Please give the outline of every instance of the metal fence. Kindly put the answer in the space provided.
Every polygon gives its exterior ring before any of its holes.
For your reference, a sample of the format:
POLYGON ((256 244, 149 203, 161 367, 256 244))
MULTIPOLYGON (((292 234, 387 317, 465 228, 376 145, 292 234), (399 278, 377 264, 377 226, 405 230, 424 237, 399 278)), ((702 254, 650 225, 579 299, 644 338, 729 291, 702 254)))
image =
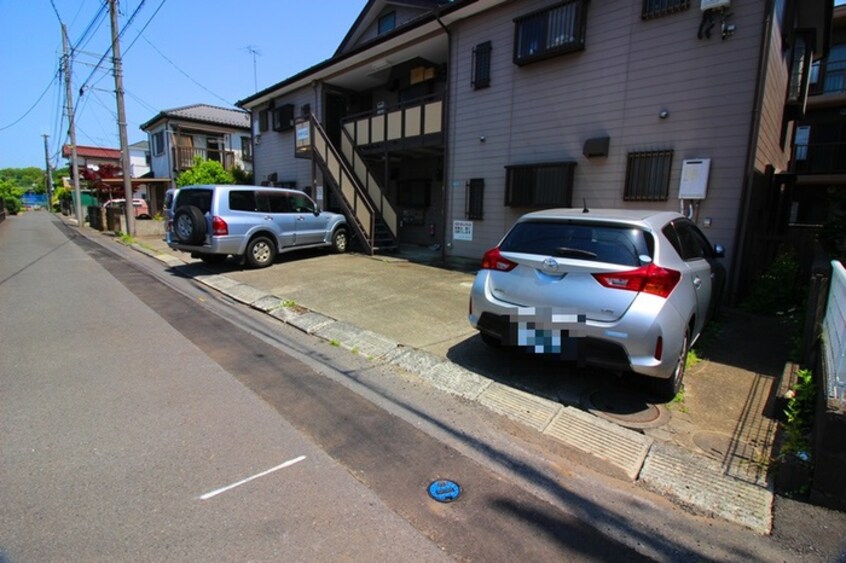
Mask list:
POLYGON ((833 261, 832 266, 832 272, 825 318, 822 329, 823 335, 823 354, 825 359, 827 375, 827 393, 829 398, 846 401, 846 268, 838 261, 833 261))

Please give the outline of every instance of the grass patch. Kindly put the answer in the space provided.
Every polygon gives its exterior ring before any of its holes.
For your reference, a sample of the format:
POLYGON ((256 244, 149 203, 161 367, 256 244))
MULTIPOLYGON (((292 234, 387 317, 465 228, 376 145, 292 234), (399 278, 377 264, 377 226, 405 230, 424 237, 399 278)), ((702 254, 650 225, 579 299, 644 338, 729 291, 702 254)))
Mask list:
POLYGON ((333 339, 329 341, 329 344, 334 347, 340 347, 340 343, 337 339, 333 339))
POLYGON ((667 406, 672 410, 677 410, 682 413, 688 413, 689 410, 685 403, 685 391, 683 387, 670 402, 667 406))
POLYGON ((126 245, 131 245, 136 243, 136 239, 127 233, 122 232, 118 232, 117 235, 120 242, 126 245))

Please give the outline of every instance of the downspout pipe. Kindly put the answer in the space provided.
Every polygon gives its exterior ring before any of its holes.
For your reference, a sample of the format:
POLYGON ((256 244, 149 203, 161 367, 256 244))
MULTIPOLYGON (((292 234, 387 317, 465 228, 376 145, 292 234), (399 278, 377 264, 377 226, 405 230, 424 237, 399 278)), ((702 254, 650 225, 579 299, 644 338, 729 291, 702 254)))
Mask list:
POLYGON ((762 115, 762 110, 768 69, 767 65, 769 48, 772 38, 774 7, 773 0, 768 0, 766 8, 766 16, 763 22, 763 30, 758 59, 758 73, 756 78, 755 97, 747 147, 747 159, 741 195, 740 206, 734 240, 734 253, 731 266, 730 304, 735 305, 738 299, 738 293, 740 282, 740 269, 745 253, 745 242, 752 234, 748 232, 749 219, 751 212, 751 203, 752 187, 754 180, 758 141, 762 115))
POLYGON ((436 20, 445 32, 448 40, 448 62, 444 95, 444 111, 442 115, 443 151, 443 166, 441 187, 442 193, 442 231, 441 258, 442 262, 446 262, 447 233, 449 232, 447 226, 448 210, 450 203, 451 190, 447 187, 448 178, 451 178, 448 165, 449 161, 449 139, 450 131, 447 126, 449 122, 450 106, 450 91, 452 82, 450 78, 452 69, 453 57, 453 47, 452 34, 449 28, 441 21, 440 7, 436 15, 436 20))

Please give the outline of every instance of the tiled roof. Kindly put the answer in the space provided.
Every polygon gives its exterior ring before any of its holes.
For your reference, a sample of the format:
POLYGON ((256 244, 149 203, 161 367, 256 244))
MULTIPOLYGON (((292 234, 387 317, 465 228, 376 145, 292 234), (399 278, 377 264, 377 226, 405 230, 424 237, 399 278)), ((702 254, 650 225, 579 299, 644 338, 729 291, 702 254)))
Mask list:
POLYGON ((162 111, 155 117, 140 127, 144 129, 156 121, 162 118, 172 118, 245 129, 249 129, 250 125, 250 114, 242 110, 225 108, 202 104, 193 105, 170 109, 162 111))
MULTIPOLYGON (((76 145, 77 157, 116 160, 121 160, 121 149, 116 149, 76 145)), ((66 158, 71 158, 71 146, 66 144, 62 148, 62 156, 66 158)))

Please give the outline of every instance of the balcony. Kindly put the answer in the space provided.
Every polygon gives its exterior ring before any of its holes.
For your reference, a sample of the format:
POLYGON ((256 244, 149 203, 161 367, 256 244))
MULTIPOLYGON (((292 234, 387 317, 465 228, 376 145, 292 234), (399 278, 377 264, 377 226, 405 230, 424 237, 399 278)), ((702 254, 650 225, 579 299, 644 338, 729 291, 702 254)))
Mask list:
POLYGON ((795 174, 846 174, 846 142, 833 142, 831 143, 820 143, 800 144, 794 145, 793 156, 793 166, 795 174))
POLYGON ((812 72, 812 79, 808 99, 808 108, 821 108, 846 103, 846 61, 834 61, 828 62, 824 61, 814 65, 812 72))
POLYGON ((439 96, 432 96, 414 100, 389 108, 381 108, 375 111, 350 117, 344 120, 343 126, 354 145, 366 153, 379 152, 385 150, 405 150, 427 148, 440 148, 443 142, 442 129, 443 109, 443 99, 439 96))
POLYGON ((172 160, 174 171, 178 173, 188 169, 193 166, 195 158, 199 157, 204 160, 211 160, 220 162, 227 171, 235 166, 235 155, 233 151, 228 151, 216 149, 199 148, 191 147, 172 147, 172 160))

